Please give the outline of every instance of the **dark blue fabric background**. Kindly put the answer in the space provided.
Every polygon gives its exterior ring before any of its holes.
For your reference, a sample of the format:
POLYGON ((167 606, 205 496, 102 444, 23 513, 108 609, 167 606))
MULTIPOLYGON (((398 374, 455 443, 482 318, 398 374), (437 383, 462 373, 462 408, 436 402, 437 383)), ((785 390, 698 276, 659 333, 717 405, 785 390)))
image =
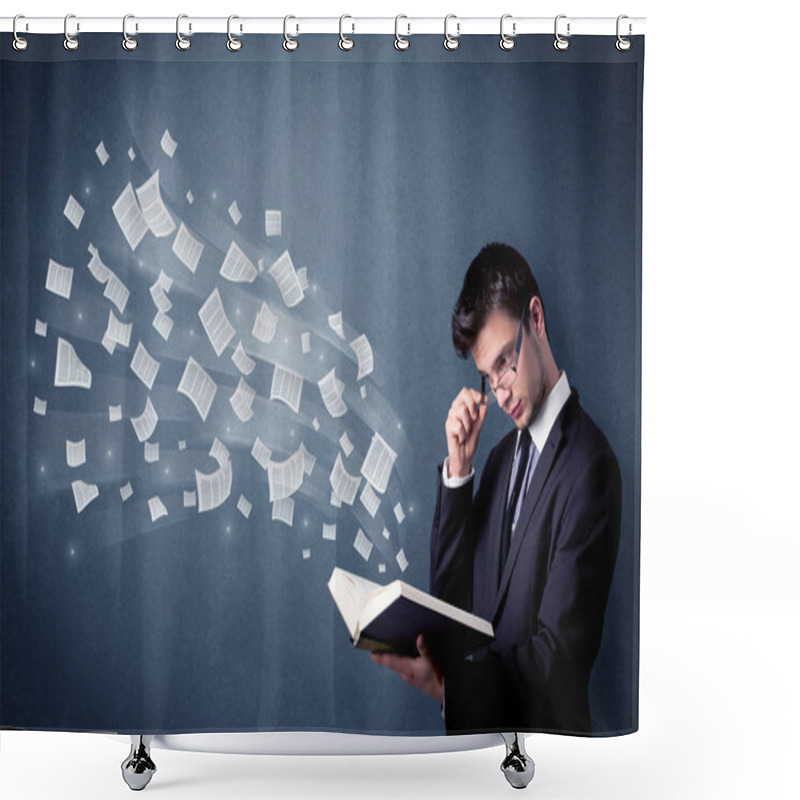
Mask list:
MULTIPOLYGON (((64 51, 59 36, 35 36, 24 55, 0 42, 1 320, 0 724, 11 727, 142 732, 302 729, 395 733, 443 733, 439 708, 352 648, 325 584, 337 564, 380 582, 397 578, 428 588, 428 539, 437 465, 445 454, 443 423, 452 398, 464 383, 475 383, 474 365, 456 358, 449 336, 450 314, 469 261, 489 241, 508 241, 528 258, 541 285, 554 355, 616 451, 623 475, 623 533, 604 637, 591 685, 595 728, 601 733, 629 732, 638 726, 638 591, 641 322, 641 121, 643 38, 621 55, 608 37, 575 38, 567 54, 554 51, 551 37, 522 37, 513 53, 503 53, 494 37, 468 37, 456 53, 445 52, 438 37, 416 37, 406 53, 396 53, 388 37, 357 37, 355 50, 343 54, 332 37, 306 36, 295 54, 284 53, 278 37, 247 37, 241 53, 229 54, 221 36, 195 36, 190 51, 179 53, 171 35, 143 36, 135 53, 123 52, 117 35, 85 35, 76 54, 64 51), (157 168, 166 205, 206 246, 194 277, 171 253, 171 240, 148 235, 132 254, 110 210, 128 180, 140 187, 157 168), (399 454, 377 522, 360 506, 331 508, 328 477, 345 430, 356 448, 347 469, 356 474, 376 429, 399 454), (282 461, 304 441, 318 463, 297 496, 293 528, 271 520, 267 478, 249 454, 256 432, 282 461), (287 248, 296 266, 307 266, 311 288, 301 306, 288 310, 266 272, 253 285, 228 283, 218 273, 231 239, 268 266, 287 248), (240 377, 229 358, 239 337, 250 350, 252 319, 262 299, 283 316, 275 343, 265 347, 249 383, 258 390, 255 420, 241 424, 227 402, 240 377), (135 321, 131 347, 109 356, 100 345, 111 305, 87 270, 89 241, 132 291, 123 321, 135 321), (194 470, 214 471, 207 453, 216 434, 229 448, 234 464, 233 492, 225 505, 204 515, 182 507, 182 491, 194 488, 194 470), (138 339, 162 364, 151 398, 159 413, 160 461, 147 465, 128 418, 140 414, 149 392, 128 368, 138 339), (218 360, 206 341, 196 311, 216 285, 239 335, 218 360), (220 385, 207 424, 175 389, 191 353, 220 385), (91 391, 52 386, 57 337, 69 339, 94 374, 91 391), (349 340, 365 332, 376 356, 374 374, 357 384, 354 354, 327 328, 327 315, 342 310, 349 340), (302 371, 306 378, 299 416, 268 398, 275 361, 302 371), (149 325, 155 310, 147 290, 162 269, 172 277, 174 331, 166 344, 149 325), (348 416, 334 421, 323 408, 315 382, 334 366, 347 387, 348 416), (76 269, 69 302, 44 289, 49 258, 76 269), (77 515, 69 482, 78 478, 99 484, 100 497, 77 515), (87 464, 67 468, 64 440, 87 438, 87 464), (265 208, 283 210, 282 237, 264 237, 265 208), (87 211, 78 231, 61 214, 71 193, 87 211), (367 564, 351 546, 360 526, 375 543, 367 564), (146 500, 157 492, 170 516, 152 524, 146 500), (171 160, 158 144, 166 128, 179 145, 171 160), (240 493, 254 503, 248 520, 235 509, 240 493), (123 422, 108 423, 108 404, 123 404, 123 422), (337 522, 337 542, 322 541, 324 522, 337 522), (103 168, 93 151, 102 139, 112 159, 103 168), (45 418, 32 414, 35 395, 49 400, 45 418), (300 353, 299 334, 311 330, 312 354, 300 353), (244 217, 235 227, 226 210, 235 199, 244 217), (117 489, 129 479, 135 495, 123 505, 117 489), (394 556, 402 546, 411 565, 401 574, 394 556), (408 518, 399 526, 390 508, 400 500, 408 518), (33 335, 37 317, 50 324, 46 339, 33 335)), ((509 426, 495 407, 482 437, 481 458, 509 426)))

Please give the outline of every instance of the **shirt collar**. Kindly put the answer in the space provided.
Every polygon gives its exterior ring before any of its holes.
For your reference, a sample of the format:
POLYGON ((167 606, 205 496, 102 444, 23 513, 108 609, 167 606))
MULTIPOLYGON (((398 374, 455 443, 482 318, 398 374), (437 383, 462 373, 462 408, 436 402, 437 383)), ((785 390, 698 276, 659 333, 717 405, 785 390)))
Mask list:
POLYGON ((539 412, 527 428, 538 453, 542 452, 552 428, 564 405, 570 397, 571 391, 565 371, 562 371, 559 378, 553 388, 547 396, 539 412))

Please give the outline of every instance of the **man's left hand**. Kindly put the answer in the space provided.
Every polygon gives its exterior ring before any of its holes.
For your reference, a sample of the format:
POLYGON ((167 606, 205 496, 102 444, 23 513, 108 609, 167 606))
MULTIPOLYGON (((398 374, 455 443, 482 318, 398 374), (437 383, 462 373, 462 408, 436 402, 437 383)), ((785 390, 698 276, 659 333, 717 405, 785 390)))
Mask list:
POLYGON ((430 655, 422 634, 417 637, 416 646, 419 654, 416 658, 386 653, 373 653, 371 657, 373 661, 394 670, 406 683, 432 697, 441 704, 444 700, 444 681, 441 671, 430 655))

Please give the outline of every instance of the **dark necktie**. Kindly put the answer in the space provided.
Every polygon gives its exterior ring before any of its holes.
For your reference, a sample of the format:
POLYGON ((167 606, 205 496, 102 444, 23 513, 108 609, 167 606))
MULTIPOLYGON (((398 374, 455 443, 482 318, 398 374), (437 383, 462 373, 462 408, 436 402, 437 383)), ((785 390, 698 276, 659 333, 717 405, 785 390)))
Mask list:
POLYGON ((518 465, 513 487, 506 508, 501 546, 500 571, 501 576, 510 548, 513 524, 517 507, 523 493, 523 485, 528 463, 531 441, 530 433, 525 429, 519 437, 518 456, 518 465))

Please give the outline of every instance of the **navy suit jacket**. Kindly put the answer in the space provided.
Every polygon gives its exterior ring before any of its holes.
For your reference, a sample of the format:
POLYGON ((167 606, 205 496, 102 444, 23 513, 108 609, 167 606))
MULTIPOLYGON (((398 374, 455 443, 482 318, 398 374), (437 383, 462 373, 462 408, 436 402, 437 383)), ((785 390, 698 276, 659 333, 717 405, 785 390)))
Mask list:
POLYGON ((473 481, 458 489, 444 488, 439 467, 437 500, 431 536, 431 593, 493 622, 496 637, 492 645, 468 659, 450 660, 445 652, 433 653, 443 668, 445 680, 445 716, 448 733, 494 731, 548 731, 568 733, 591 733, 588 681, 600 645, 604 618, 618 548, 621 508, 621 481, 618 462, 606 438, 581 407, 574 389, 556 420, 534 470, 499 583, 500 538, 517 433, 512 431, 493 448, 485 465, 476 494, 473 481))

